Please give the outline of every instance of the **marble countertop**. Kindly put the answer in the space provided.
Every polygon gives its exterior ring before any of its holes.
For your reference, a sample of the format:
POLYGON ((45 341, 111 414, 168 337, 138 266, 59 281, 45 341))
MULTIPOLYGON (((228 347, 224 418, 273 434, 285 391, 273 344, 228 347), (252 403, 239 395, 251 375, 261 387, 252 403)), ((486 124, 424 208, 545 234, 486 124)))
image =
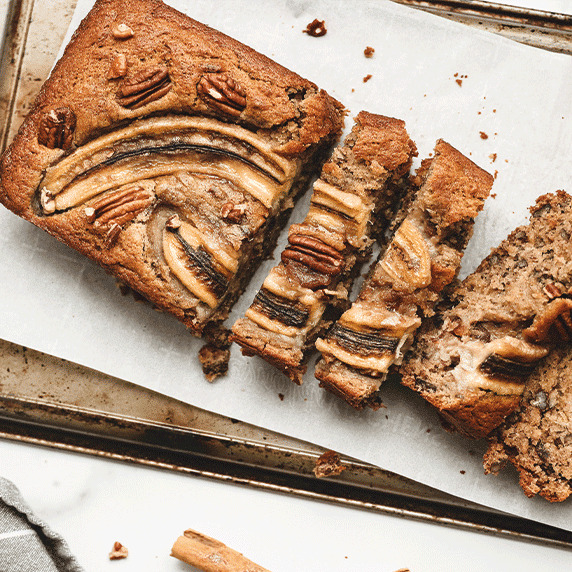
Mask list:
POLYGON ((322 572, 391 572, 405 567, 414 572, 451 572, 459 570, 518 570, 522 572, 570 569, 570 551, 356 509, 342 507, 210 480, 12 442, 0 441, 1 475, 15 483, 33 511, 64 537, 86 572, 120 571, 184 571, 192 568, 170 557, 171 545, 186 528, 192 528, 222 541, 273 572, 287 571, 322 572), (116 540, 129 549, 127 560, 110 561, 107 556, 116 540))
MULTIPOLYGON (((170 557, 171 545, 186 528, 192 528, 222 541, 271 571, 389 572, 408 567, 413 572, 443 572, 460 570, 518 570, 522 572, 570 569, 570 551, 434 524, 333 505, 197 477, 6 440, 0 440, 0 474, 15 484, 33 511, 66 540, 86 572, 119 571, 183 571, 191 568, 170 557), (129 556, 126 560, 110 561, 108 555, 117 540, 128 548, 129 556)), ((514 0, 510 4, 572 14, 572 3, 565 1, 514 0)), ((9 0, 0 0, 0 28, 3 34, 9 0)))

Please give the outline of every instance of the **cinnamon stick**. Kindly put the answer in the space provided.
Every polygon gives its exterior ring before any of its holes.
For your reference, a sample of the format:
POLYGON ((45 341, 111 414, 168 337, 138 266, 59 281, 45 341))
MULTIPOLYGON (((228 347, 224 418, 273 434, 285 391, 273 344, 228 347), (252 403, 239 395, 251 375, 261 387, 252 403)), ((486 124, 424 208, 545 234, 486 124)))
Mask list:
POLYGON ((188 529, 177 539, 172 548, 171 555, 176 558, 205 572, 271 572, 266 569, 252 562, 240 553, 217 540, 190 529, 188 529))

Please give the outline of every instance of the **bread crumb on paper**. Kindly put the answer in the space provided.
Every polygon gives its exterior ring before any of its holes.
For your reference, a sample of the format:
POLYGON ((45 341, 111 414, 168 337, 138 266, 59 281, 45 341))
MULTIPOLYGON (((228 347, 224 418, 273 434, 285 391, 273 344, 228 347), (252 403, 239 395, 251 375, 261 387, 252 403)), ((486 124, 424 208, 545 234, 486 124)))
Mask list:
POLYGON ((375 50, 374 48, 368 46, 364 51, 364 54, 366 58, 370 58, 373 57, 375 50))
POLYGON ((303 32, 313 37, 321 37, 326 35, 327 31, 324 20, 321 21, 315 18, 311 23, 308 24, 306 28, 303 32))
POLYGON ((128 549, 119 542, 116 541, 113 546, 112 550, 109 554, 109 560, 118 560, 127 558, 128 554, 128 549))

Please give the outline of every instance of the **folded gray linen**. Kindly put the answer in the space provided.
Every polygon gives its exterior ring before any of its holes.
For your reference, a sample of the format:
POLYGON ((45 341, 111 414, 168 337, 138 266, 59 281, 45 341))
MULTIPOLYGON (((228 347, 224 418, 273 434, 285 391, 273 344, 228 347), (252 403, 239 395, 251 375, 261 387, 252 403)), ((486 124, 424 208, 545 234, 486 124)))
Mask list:
POLYGON ((72 554, 63 538, 51 530, 44 522, 37 518, 26 504, 18 490, 11 482, 0 477, 0 572, 83 572, 83 569, 72 554))

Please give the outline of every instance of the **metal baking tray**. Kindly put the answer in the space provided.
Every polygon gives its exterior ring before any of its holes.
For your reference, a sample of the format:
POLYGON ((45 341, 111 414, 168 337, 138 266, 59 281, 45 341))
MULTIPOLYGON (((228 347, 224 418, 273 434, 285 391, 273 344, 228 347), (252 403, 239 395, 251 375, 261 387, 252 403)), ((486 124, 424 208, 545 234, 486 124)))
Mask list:
MULTIPOLYGON (((572 549, 572 533, 556 528, 503 513, 460 499, 357 460, 341 457, 346 470, 336 477, 316 479, 313 470, 323 448, 203 410, 119 379, 0 339, 0 438, 8 439, 196 475, 298 496, 488 533, 572 549)), ((12 0, 9 4, 9 15, 0 68, 0 152, 13 137, 44 79, 49 74, 75 8, 75 0, 12 0)), ((480 1, 397 1, 509 37, 521 42, 564 53, 572 54, 572 17, 544 12, 518 9, 480 1)))

